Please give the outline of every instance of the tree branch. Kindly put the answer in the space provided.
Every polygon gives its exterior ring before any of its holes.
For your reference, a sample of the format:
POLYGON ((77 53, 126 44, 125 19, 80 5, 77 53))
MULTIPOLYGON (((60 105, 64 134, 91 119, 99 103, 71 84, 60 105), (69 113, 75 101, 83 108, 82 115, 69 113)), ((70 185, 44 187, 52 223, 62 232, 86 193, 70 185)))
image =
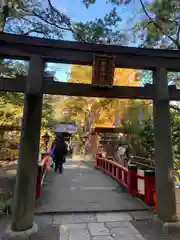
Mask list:
MULTIPOLYGON (((63 14, 62 14, 54 7, 53 7, 52 3, 48 0, 48 2, 52 12, 56 12, 56 13, 63 21, 67 26, 67 27, 60 26, 54 22, 49 21, 38 14, 33 10, 30 12, 25 9, 25 5, 24 8, 21 9, 28 14, 28 15, 33 17, 34 16, 44 22, 59 29, 63 31, 68 31, 73 32, 73 30, 71 26, 71 23, 70 25, 64 17, 63 19, 63 14)), ((28 21, 32 24, 33 24, 35 23, 30 20, 24 17, 24 20, 28 21)), ((39 24, 38 22, 37 24, 39 24)))
POLYGON ((178 49, 180 49, 180 24, 179 24, 177 32, 177 40, 176 38, 177 41, 178 49))
POLYGON ((72 27, 72 25, 70 20, 69 18, 67 22, 67 19, 62 15, 64 14, 62 14, 52 5, 51 0, 48 0, 49 5, 52 10, 52 11, 56 12, 57 15, 61 17, 59 18, 62 18, 65 23, 69 28, 72 33, 80 39, 81 39, 82 42, 86 43, 85 39, 75 31, 74 30, 72 27))
POLYGON ((170 108, 180 113, 180 108, 178 106, 170 104, 170 108))
POLYGON ((177 45, 177 41, 170 36, 166 33, 165 33, 161 27, 157 24, 149 14, 146 9, 145 4, 144 5, 143 0, 139 0, 141 4, 143 10, 146 15, 149 19, 156 27, 158 29, 166 36, 170 39, 168 40, 171 40, 178 48, 179 50, 179 46, 177 45))
POLYGON ((148 21, 148 22, 145 26, 144 25, 142 30, 145 30, 147 27, 151 22, 152 21, 148 21))
MULTIPOLYGON (((71 29, 63 27, 60 26, 47 20, 48 19, 45 19, 37 14, 33 11, 34 12, 32 12, 34 16, 45 22, 50 25, 55 27, 61 30, 67 31, 71 31, 71 29)), ((32 24, 33 24, 35 23, 30 20, 24 17, 23 19, 27 21, 32 24)), ((37 24, 39 24, 38 22, 37 24)))

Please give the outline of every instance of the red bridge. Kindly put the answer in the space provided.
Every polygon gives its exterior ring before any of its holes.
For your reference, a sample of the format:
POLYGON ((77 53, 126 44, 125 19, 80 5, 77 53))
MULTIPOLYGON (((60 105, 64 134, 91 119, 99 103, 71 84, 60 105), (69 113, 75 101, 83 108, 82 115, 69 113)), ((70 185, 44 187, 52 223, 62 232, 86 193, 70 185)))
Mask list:
MULTIPOLYGON (((127 168, 110 159, 103 157, 102 158, 102 154, 96 154, 95 162, 94 163, 94 167, 101 170, 108 175, 115 179, 116 181, 127 189, 127 192, 133 196, 138 197, 144 201, 147 205, 153 206, 153 212, 155 213, 157 212, 156 193, 155 172, 156 171, 150 170, 138 170, 137 166, 134 164, 129 164, 127 168)), ((176 188, 176 196, 177 214, 180 219, 180 188, 176 188)))
MULTIPOLYGON (((103 154, 96 154, 96 157, 94 161, 94 168, 98 169, 102 171, 109 176, 116 180, 120 185, 124 187, 129 194, 142 200, 148 205, 152 207, 152 211, 155 213, 157 212, 156 195, 155 170, 141 170, 137 168, 136 164, 130 164, 126 167, 119 164, 111 159, 106 158, 101 155, 103 154)), ((37 183, 36 192, 36 199, 40 198, 41 192, 41 188, 46 174, 49 167, 49 153, 43 153, 41 161, 39 162, 38 169, 37 183)), ((176 188, 176 192, 177 214, 180 218, 180 189, 176 188)))

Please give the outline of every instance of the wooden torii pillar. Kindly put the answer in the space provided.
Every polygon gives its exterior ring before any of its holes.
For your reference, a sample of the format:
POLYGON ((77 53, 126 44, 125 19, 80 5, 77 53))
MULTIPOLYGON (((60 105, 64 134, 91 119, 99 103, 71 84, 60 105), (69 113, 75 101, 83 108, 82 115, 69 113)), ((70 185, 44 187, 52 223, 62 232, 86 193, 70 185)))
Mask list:
POLYGON ((156 68, 153 73, 153 82, 155 93, 153 101, 154 128, 155 138, 155 156, 156 186, 157 206, 158 210, 157 215, 160 220, 171 223, 177 221, 176 212, 176 203, 174 182, 173 165, 172 143, 171 130, 171 121, 169 101, 169 96, 167 76, 167 70, 164 68, 156 68))
POLYGON ((15 199, 12 218, 12 223, 6 233, 13 236, 13 235, 17 236, 24 231, 28 231, 28 233, 33 233, 37 231, 37 226, 33 222, 35 203, 36 182, 37 178, 37 174, 39 151, 40 131, 41 127, 42 107, 43 96, 42 89, 43 82, 44 76, 44 63, 42 58, 38 56, 33 56, 30 61, 29 65, 29 69, 28 76, 26 84, 26 89, 24 101, 24 110, 22 123, 20 145, 18 165, 15 193, 15 199))

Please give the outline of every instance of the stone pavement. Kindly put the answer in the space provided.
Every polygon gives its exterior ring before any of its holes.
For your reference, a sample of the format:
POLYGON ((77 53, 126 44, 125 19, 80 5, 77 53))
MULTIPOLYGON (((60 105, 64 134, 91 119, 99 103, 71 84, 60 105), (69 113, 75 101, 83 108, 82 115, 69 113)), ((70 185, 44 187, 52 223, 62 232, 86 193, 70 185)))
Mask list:
POLYGON ((130 213, 99 213, 97 214, 83 215, 65 216, 67 217, 55 216, 54 219, 54 223, 59 225, 59 239, 62 240, 117 240, 121 239, 128 240, 143 240, 148 239, 143 237, 143 235, 135 228, 131 222, 133 219, 130 213))
POLYGON ((90 212, 126 211, 141 210, 146 210, 149 208, 138 199, 131 196, 115 181, 100 171, 93 168, 92 162, 86 162, 84 163, 72 161, 68 161, 65 167, 63 174, 54 173, 52 169, 48 171, 45 181, 42 187, 41 197, 37 202, 36 213, 43 214, 47 213, 90 212))
MULTIPOLYGON (((162 227, 160 223, 154 221, 151 213, 147 211, 136 211, 137 212, 103 213, 96 213, 85 214, 81 213, 77 214, 73 214, 39 215, 35 216, 35 221, 38 225, 39 229, 38 233, 27 239, 34 240, 159 240, 163 240, 162 235, 162 227)), ((4 219, 0 221, 0 240, 8 240, 3 234, 5 228, 9 222, 10 219, 4 219)))

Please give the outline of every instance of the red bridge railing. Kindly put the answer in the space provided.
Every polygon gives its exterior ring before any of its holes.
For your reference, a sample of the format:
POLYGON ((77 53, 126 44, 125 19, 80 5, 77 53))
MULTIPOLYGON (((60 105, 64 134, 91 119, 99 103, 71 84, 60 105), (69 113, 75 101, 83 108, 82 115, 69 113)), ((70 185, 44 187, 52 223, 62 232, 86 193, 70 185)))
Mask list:
POLYGON ((41 158, 39 162, 38 163, 37 181, 36 186, 36 198, 40 198, 41 190, 42 185, 46 174, 48 167, 49 169, 49 164, 50 154, 48 153, 42 153, 41 156, 41 158))
POLYGON ((156 197, 155 178, 155 172, 152 170, 144 170, 144 174, 140 174, 135 164, 129 164, 127 168, 121 165, 116 162, 111 160, 104 157, 103 158, 101 154, 97 154, 95 160, 94 167, 100 169, 113 178, 124 187, 128 190, 126 191, 133 196, 141 198, 145 203, 149 205, 154 206, 154 211, 156 211, 156 197), (138 183, 141 182, 141 184, 138 183))

